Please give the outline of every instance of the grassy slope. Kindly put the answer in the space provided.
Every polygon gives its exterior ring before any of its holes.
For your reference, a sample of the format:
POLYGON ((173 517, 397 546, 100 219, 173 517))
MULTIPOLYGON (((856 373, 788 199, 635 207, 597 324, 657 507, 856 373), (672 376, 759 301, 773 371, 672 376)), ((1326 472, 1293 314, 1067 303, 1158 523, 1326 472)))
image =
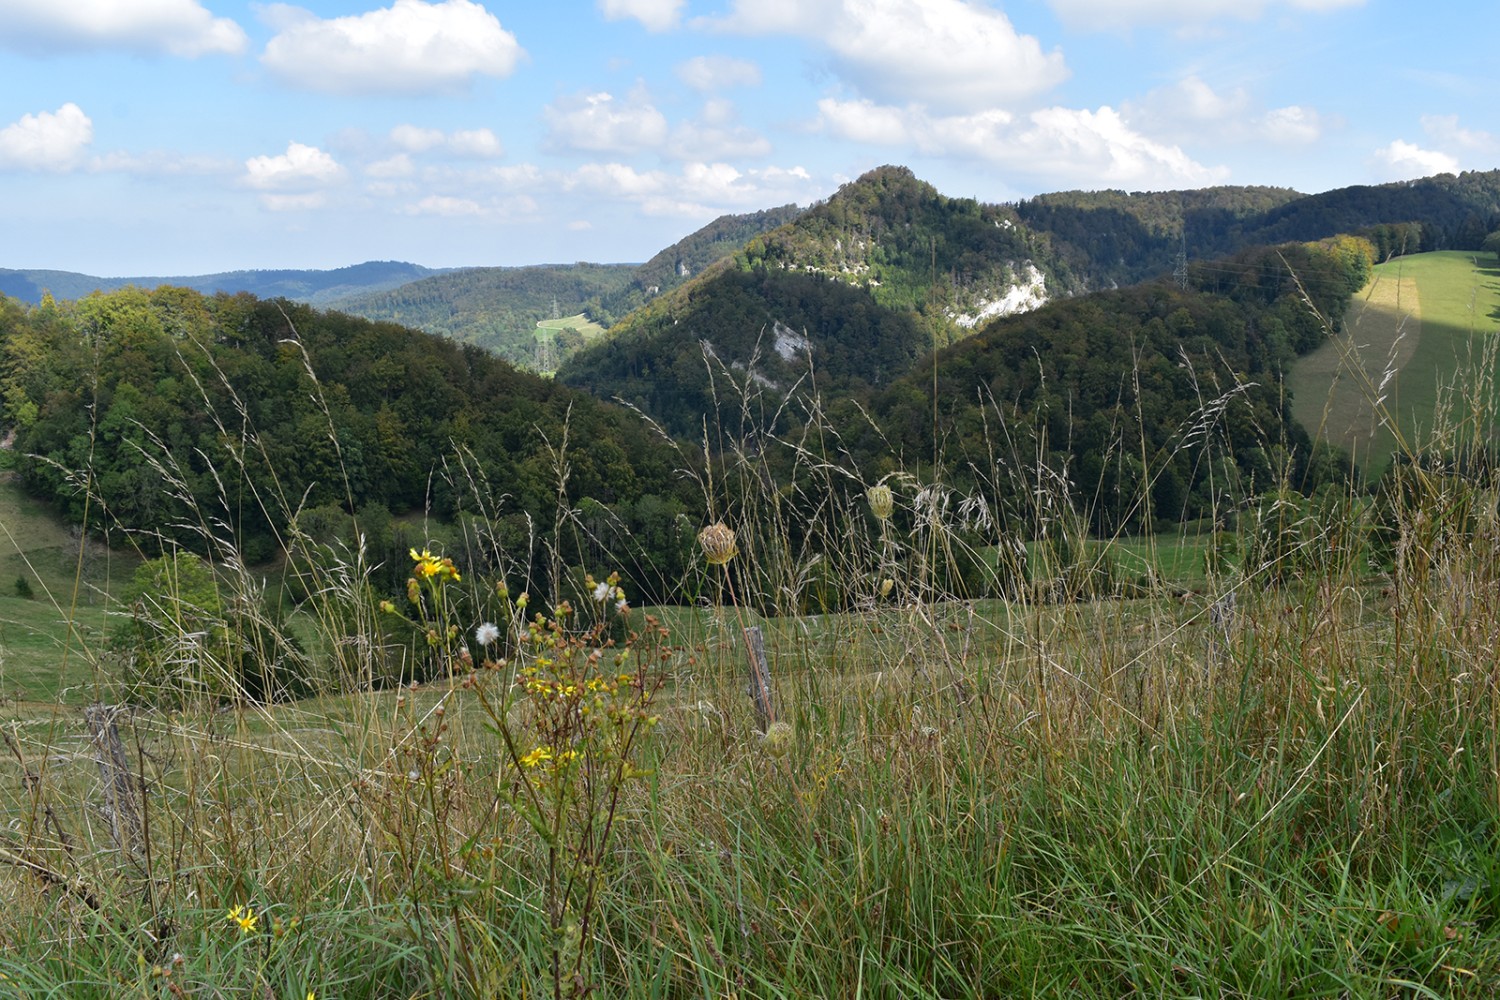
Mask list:
POLYGON ((79 542, 56 517, 25 495, 14 480, 0 480, 0 700, 16 703, 86 703, 93 700, 91 682, 94 676, 91 656, 100 652, 102 631, 107 627, 106 596, 111 580, 129 579, 137 560, 90 542, 80 563, 79 542), (18 596, 16 580, 25 577, 34 595, 30 599, 18 596))
POLYGON ((1375 400, 1385 397, 1380 411, 1394 417, 1404 441, 1419 448, 1442 430, 1433 426, 1440 393, 1479 371, 1487 338, 1500 324, 1500 271, 1492 261, 1469 252, 1449 251, 1399 258, 1377 267, 1371 284, 1353 304, 1344 324, 1347 332, 1300 360, 1289 378, 1294 414, 1309 430, 1352 451, 1370 474, 1378 474, 1397 445, 1396 436, 1378 417, 1375 400))

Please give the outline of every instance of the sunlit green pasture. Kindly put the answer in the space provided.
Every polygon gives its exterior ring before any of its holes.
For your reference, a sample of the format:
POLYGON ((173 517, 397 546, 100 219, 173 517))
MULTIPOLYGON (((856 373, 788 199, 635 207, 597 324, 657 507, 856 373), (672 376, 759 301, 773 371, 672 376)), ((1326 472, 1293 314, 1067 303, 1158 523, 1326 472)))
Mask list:
POLYGON ((1471 408, 1462 397, 1446 405, 1456 385, 1485 385, 1492 390, 1500 374, 1495 365, 1493 334, 1500 328, 1500 270, 1490 253, 1446 251, 1397 258, 1376 267, 1371 284, 1356 298, 1344 320, 1344 332, 1297 362, 1288 380, 1295 417, 1313 433, 1350 450, 1371 474, 1378 474, 1396 449, 1420 450, 1450 434, 1453 429, 1438 419, 1462 419, 1471 408))

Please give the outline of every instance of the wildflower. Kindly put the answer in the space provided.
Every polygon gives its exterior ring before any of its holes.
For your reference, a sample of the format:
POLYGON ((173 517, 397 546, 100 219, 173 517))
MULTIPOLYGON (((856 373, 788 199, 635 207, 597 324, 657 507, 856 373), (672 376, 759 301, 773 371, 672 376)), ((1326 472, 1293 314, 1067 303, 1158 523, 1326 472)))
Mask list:
POLYGON ((622 614, 628 612, 629 608, 627 600, 622 595, 615 604, 616 611, 622 614))
POLYGON ((554 759, 554 755, 550 747, 540 746, 530 751, 521 757, 520 762, 524 767, 533 768, 546 761, 554 759))
POLYGON ((881 483, 867 489, 866 495, 872 514, 879 520, 883 521, 889 519, 893 513, 894 499, 890 487, 881 483))
POLYGON ((612 587, 606 582, 601 582, 594 586, 592 594, 594 600, 599 603, 603 603, 610 598, 612 587))
POLYGON ((382 600, 379 605, 381 612, 388 614, 393 614, 396 612, 396 608, 393 602, 389 600, 382 600))
POLYGON ((885 578, 880 582, 879 593, 882 598, 887 597, 891 592, 894 586, 894 581, 890 578, 885 578))
POLYGON ((498 627, 492 623, 486 622, 479 625, 475 632, 475 641, 482 647, 486 647, 497 641, 500 635, 500 631, 498 627))
POLYGON ((519 609, 524 609, 529 602, 529 593, 524 592, 516 599, 516 607, 519 609))
POLYGON ((242 933, 250 933, 256 930, 258 919, 252 908, 237 906, 231 908, 227 914, 227 919, 238 925, 242 933))
POLYGON ((737 553, 736 536, 734 531, 720 521, 703 529, 697 537, 709 565, 726 565, 737 553))

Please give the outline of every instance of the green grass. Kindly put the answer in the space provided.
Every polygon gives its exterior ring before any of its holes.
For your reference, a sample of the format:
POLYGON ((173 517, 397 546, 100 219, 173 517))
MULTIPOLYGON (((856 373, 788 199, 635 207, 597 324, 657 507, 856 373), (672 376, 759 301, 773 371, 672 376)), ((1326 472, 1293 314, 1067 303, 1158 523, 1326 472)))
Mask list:
POLYGON ((546 331, 550 336, 562 330, 570 328, 576 330, 584 338, 585 342, 590 343, 607 333, 605 328, 590 320, 585 313, 557 319, 540 320, 537 324, 538 331, 546 331))
MULTIPOLYGON (((1357 298, 1345 319, 1345 333, 1297 362, 1288 379, 1295 417, 1313 433, 1350 450, 1372 475, 1378 475, 1401 442, 1418 450, 1443 431, 1437 417, 1465 407, 1445 405, 1442 397, 1483 370, 1492 335, 1500 328, 1500 271, 1491 254, 1451 251, 1401 257, 1376 267, 1371 285, 1357 298)), ((1481 384, 1492 394, 1500 372, 1491 371, 1481 384)))

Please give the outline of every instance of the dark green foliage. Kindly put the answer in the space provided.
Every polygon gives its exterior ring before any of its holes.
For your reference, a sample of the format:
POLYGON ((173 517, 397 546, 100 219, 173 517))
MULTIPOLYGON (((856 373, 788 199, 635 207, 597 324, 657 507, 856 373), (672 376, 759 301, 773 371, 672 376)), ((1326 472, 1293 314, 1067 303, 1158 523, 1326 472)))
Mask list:
MULTIPOLYGON (((648 495, 679 503, 671 458, 637 417, 546 380, 523 373, 482 350, 400 327, 246 295, 209 298, 179 288, 135 289, 0 314, 0 394, 15 426, 23 480, 33 494, 55 503, 68 518, 140 532, 148 548, 163 539, 201 551, 227 530, 248 560, 269 558, 284 546, 288 516, 297 509, 334 507, 351 512, 430 510, 442 519, 455 518, 480 502, 468 477, 448 474, 450 456, 462 452, 483 480, 500 486, 482 501, 533 522, 544 535, 554 524, 560 460, 568 467, 563 502, 638 503, 648 495)), ((386 545, 402 555, 405 538, 392 529, 386 545)))
POLYGON ((15 583, 14 588, 16 596, 23 599, 34 599, 34 591, 28 578, 23 574, 17 577, 15 583))
POLYGON ((312 691, 304 654, 269 604, 240 595, 229 596, 205 561, 189 553, 172 553, 141 564, 120 599, 129 616, 113 629, 109 642, 123 658, 125 695, 137 703, 177 708, 194 703, 249 700, 263 703, 305 696, 312 691))
POLYGON ((824 277, 763 268, 746 271, 722 268, 691 287, 691 294, 662 300, 637 313, 608 340, 582 352, 559 372, 559 380, 606 398, 619 398, 641 408, 674 434, 692 440, 702 437, 705 420, 716 435, 721 429, 735 438, 750 428, 742 426, 743 395, 757 397, 750 427, 778 426, 769 420, 792 387, 812 388, 805 380, 810 369, 816 373, 816 389, 831 395, 882 385, 908 371, 930 344, 911 312, 882 307, 862 290, 824 277), (730 382, 746 387, 744 395, 730 390, 730 382))

